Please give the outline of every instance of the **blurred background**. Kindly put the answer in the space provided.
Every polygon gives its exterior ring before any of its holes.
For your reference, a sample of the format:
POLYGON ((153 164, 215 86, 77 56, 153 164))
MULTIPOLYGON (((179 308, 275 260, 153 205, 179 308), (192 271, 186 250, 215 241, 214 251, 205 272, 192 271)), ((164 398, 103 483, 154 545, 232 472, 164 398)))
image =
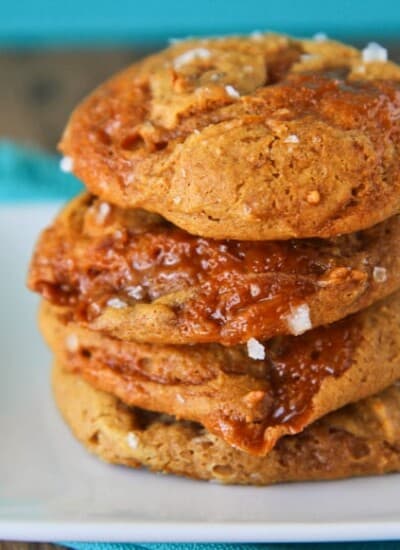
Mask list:
POLYGON ((109 75, 138 58, 165 45, 169 38, 230 33, 245 33, 257 30, 268 30, 289 33, 299 36, 311 36, 318 32, 326 32, 330 37, 344 40, 361 47, 370 41, 376 41, 388 48, 390 59, 400 61, 400 2, 396 0, 329 1, 315 0, 244 0, 203 0, 195 2, 156 0, 115 0, 111 1, 91 0, 69 0, 62 2, 55 0, 0 0, 0 139, 55 153, 57 142, 71 110, 80 99, 109 75))

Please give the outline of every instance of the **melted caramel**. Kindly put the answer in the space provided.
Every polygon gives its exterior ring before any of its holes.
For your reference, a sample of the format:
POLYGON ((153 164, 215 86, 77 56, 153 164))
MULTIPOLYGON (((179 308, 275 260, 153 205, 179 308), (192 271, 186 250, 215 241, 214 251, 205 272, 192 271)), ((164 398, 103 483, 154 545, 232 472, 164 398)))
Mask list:
MULTIPOLYGON (((121 219, 124 212, 114 208, 99 228, 94 219, 93 208, 99 208, 96 204, 86 211, 84 226, 80 226, 69 240, 63 232, 57 233, 57 226, 50 229, 42 238, 48 248, 43 252, 40 247, 34 261, 31 276, 31 287, 55 304, 73 306, 77 320, 89 321, 95 318, 110 300, 120 299, 122 306, 153 302, 161 297, 170 296, 169 306, 174 309, 181 334, 198 342, 221 342, 229 345, 245 341, 257 334, 273 335, 288 332, 287 317, 294 306, 303 302, 323 284, 325 275, 335 268, 336 262, 343 266, 343 258, 333 242, 329 244, 314 240, 271 242, 218 241, 196 237, 165 222, 153 222, 140 230, 121 219)), ((346 251, 350 254, 362 246, 362 237, 354 236, 346 245, 346 251)))
POLYGON ((298 433, 306 426, 313 412, 313 399, 318 393, 324 380, 330 377, 338 378, 350 368, 354 360, 354 351, 360 340, 360 331, 355 317, 353 316, 332 325, 315 329, 297 337, 290 336, 277 338, 266 344, 267 356, 266 377, 269 383, 269 391, 265 397, 268 406, 263 417, 251 424, 240 418, 216 418, 213 426, 208 428, 220 434, 233 445, 237 445, 255 454, 262 454, 271 442, 266 429, 273 427, 285 427, 284 433, 298 433))
MULTIPOLYGON (((209 346, 196 346, 188 353, 185 346, 165 348, 164 356, 152 355, 147 348, 108 340, 104 347, 82 341, 82 348, 68 357, 67 365, 80 372, 99 388, 116 394, 126 403, 197 421, 232 445, 254 454, 266 454, 281 434, 299 432, 309 423, 313 413, 313 401, 325 379, 339 377, 353 365, 355 349, 360 344, 360 327, 356 315, 329 326, 317 328, 299 337, 288 336, 276 338, 264 344, 267 352, 265 361, 255 362, 239 352, 224 379, 224 389, 213 383, 221 376, 218 364, 210 363, 208 356, 209 346), (169 356, 175 368, 167 368, 164 363, 169 356), (252 372, 253 362, 257 365, 257 374, 252 372), (181 395, 180 403, 170 396, 181 395), (253 380, 249 392, 249 375, 253 380), (185 358, 186 353, 190 354, 190 359, 185 358), (203 404, 207 395, 207 405, 203 404)), ((229 363, 228 355, 225 360, 229 363)))

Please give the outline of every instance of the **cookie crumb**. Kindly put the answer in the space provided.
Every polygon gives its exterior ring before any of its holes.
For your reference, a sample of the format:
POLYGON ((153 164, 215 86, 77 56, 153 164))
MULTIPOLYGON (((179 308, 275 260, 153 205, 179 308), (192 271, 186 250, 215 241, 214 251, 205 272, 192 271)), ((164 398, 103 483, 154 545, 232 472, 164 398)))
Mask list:
POLYGON ((173 64, 174 68, 178 69, 187 64, 192 63, 197 60, 208 60, 211 56, 211 52, 205 48, 196 48, 185 52, 173 60, 173 64))
POLYGON ((378 266, 375 266, 373 270, 373 278, 375 282, 380 283, 386 282, 387 278, 387 272, 386 268, 378 266))
POLYGON ((388 59, 388 53, 387 49, 375 42, 372 42, 367 44, 367 45, 362 51, 362 60, 367 63, 372 62, 386 62, 388 59))
POLYGON ((320 203, 320 198, 321 200, 320 194, 318 190, 311 190, 307 195, 306 199, 309 204, 316 205, 320 203))
POLYGON ((137 449, 139 445, 139 439, 135 433, 131 432, 129 432, 126 438, 128 446, 132 449, 137 449))
POLYGON ((284 143, 298 143, 300 142, 299 137, 295 134, 290 134, 285 138, 284 143))
POLYGON ((106 302, 107 306, 117 309, 122 309, 126 307, 127 307, 127 305, 124 301, 117 297, 113 297, 115 298, 111 298, 106 302))
POLYGON ((68 173, 72 172, 74 164, 72 157, 66 156, 65 156, 61 158, 59 166, 60 166, 60 170, 63 172, 68 173))
POLYGON ((291 307, 291 313, 286 317, 287 325, 291 333, 296 336, 302 334, 313 327, 311 322, 309 306, 305 303, 302 304, 295 307, 291 307))
POLYGON ((226 93, 231 97, 235 99, 236 99, 240 98, 240 94, 234 87, 230 85, 226 85, 225 88, 226 93))
POLYGON ((247 342, 247 348, 248 356, 253 359, 258 360, 264 360, 265 358, 265 348, 258 340, 254 338, 250 338, 247 342))

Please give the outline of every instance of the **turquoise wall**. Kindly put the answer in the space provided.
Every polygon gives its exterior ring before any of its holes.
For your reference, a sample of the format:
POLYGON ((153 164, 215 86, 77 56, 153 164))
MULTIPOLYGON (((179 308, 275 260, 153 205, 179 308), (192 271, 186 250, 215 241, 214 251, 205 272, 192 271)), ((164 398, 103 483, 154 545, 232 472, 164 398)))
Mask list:
POLYGON ((126 0, 103 1, 99 0, 0 0, 0 45, 7 46, 21 45, 107 43, 121 44, 156 40, 160 41, 172 36, 182 36, 205 33, 244 32, 259 29, 283 31, 300 35, 308 35, 318 31, 324 31, 335 37, 362 36, 400 38, 400 0, 325 1, 321 0, 278 0, 272 1, 242 0, 191 0, 186 1, 126 0))

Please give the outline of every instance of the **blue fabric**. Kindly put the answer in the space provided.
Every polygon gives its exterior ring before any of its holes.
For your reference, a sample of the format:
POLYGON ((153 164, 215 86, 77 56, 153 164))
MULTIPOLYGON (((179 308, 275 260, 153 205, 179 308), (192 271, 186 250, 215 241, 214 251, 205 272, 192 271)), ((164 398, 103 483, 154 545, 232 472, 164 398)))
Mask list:
POLYGON ((199 34, 220 34, 228 32, 246 32, 256 29, 265 29, 305 35, 323 31, 333 36, 392 37, 397 38, 400 25, 400 3, 396 0, 344 0, 337 2, 322 2, 318 0, 281 0, 277 1, 255 0, 203 0, 199 2, 183 2, 179 0, 148 0, 144 2, 135 2, 131 0, 116 0, 109 2, 94 0, 69 0, 65 2, 50 0, 1 0, 0 45, 12 47, 19 46, 40 46, 44 44, 115 44, 165 40, 172 36, 183 36, 199 34))
MULTIPOLYGON (((6 141, 0 142, 0 201, 4 202, 56 200, 67 199, 75 195, 83 189, 82 185, 71 175, 62 173, 59 168, 59 158, 18 146, 6 141)), ((343 543, 339 544, 322 543, 318 544, 191 544, 187 543, 175 544, 168 543, 162 544, 139 544, 84 542, 64 542, 63 545, 76 550, 290 550, 400 550, 400 542, 343 543)))
POLYGON ((84 188, 73 175, 62 173, 59 167, 59 158, 37 151, 15 145, 7 141, 0 141, 0 202, 53 200, 68 199, 80 192, 84 188))
POLYGON ((77 550, 399 550, 400 546, 400 542, 392 541, 394 542, 337 543, 297 543, 291 544, 285 543, 277 544, 233 544, 209 543, 205 544, 191 543, 168 543, 146 544, 112 543, 63 543, 64 545, 77 550))

